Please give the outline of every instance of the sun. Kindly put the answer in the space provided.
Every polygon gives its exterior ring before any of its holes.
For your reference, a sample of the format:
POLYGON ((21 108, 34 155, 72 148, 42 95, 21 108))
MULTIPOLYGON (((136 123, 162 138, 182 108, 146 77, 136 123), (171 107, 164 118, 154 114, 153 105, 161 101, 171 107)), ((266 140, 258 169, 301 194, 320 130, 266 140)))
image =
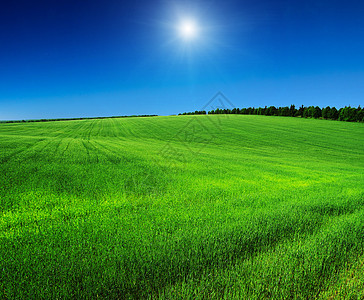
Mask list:
POLYGON ((187 40, 191 40, 195 39, 198 35, 198 31, 199 31, 197 24, 192 20, 185 20, 181 22, 178 28, 180 35, 183 39, 187 40))

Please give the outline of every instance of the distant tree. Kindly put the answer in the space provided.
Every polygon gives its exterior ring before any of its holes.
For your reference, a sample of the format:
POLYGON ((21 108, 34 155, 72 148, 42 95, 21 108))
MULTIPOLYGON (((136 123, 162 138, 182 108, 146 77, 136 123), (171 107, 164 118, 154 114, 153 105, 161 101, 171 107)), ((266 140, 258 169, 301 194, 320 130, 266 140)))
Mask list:
POLYGON ((310 107, 304 107, 303 113, 303 117, 306 118, 310 117, 309 108, 310 107))
POLYGON ((350 107, 344 107, 344 108, 340 110, 339 115, 339 120, 341 121, 345 121, 352 122, 356 121, 356 117, 357 113, 356 114, 356 109, 349 106, 350 107))
POLYGON ((287 107, 281 107, 280 110, 280 115, 283 116, 290 116, 290 109, 287 107))
POLYGON ((304 107, 302 104, 301 107, 296 111, 295 116, 298 117, 303 117, 303 113, 305 108, 304 107))
POLYGON ((316 118, 322 117, 321 116, 321 110, 318 106, 314 107, 315 106, 309 106, 308 108, 307 117, 316 118))
POLYGON ((345 107, 339 110, 339 116, 338 120, 341 121, 345 121, 345 119, 347 115, 347 108, 345 105, 345 107))
POLYGON ((262 114, 265 115, 266 115, 267 110, 267 106, 265 106, 262 110, 262 114))
POLYGON ((328 118, 334 120, 338 120, 339 114, 338 110, 334 107, 333 106, 330 110, 330 112, 328 114, 328 118))
POLYGON ((314 108, 313 115, 312 114, 313 118, 317 118, 316 119, 321 117, 322 113, 320 107, 317 106, 314 108))
POLYGON ((267 114, 268 116, 272 116, 277 115, 277 111, 276 107, 272 106, 270 106, 267 110, 267 114))
POLYGON ((353 107, 349 107, 348 111, 347 112, 347 119, 344 121, 352 122, 356 122, 357 120, 357 109, 353 107))
POLYGON ((297 109, 296 111, 295 105, 292 104, 290 107, 289 111, 290 111, 289 115, 292 117, 294 117, 296 113, 297 109))
POLYGON ((327 107, 322 109, 322 118, 327 119, 329 118, 331 108, 329 107, 331 106, 327 106, 327 107))
POLYGON ((339 115, 338 120, 340 121, 344 121, 347 114, 347 106, 343 107, 345 108, 340 108, 339 111, 339 115))
POLYGON ((364 122, 364 108, 360 108, 360 106, 358 106, 357 113, 357 121, 360 122, 364 122))

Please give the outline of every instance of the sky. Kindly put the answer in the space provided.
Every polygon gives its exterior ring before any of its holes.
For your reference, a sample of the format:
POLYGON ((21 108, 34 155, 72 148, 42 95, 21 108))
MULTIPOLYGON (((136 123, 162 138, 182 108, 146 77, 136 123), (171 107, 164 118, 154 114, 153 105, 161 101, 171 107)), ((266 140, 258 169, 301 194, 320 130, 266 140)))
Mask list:
POLYGON ((147 1, 139 0, 129 1, 102 0, 75 1, 63 0, 25 1, 3 1, 0 5, 0 120, 108 116, 146 114, 168 115, 202 109, 217 92, 222 92, 234 107, 309 105, 342 107, 364 105, 364 0, 302 0, 180 1, 147 1), (179 24, 185 20, 194 20, 198 31, 193 39, 184 39, 179 32, 179 24))

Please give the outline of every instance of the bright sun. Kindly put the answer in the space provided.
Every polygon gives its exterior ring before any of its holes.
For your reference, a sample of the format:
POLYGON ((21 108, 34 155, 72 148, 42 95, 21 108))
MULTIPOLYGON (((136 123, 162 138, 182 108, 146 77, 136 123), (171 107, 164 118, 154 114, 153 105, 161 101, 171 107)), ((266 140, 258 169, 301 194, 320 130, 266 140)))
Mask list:
POLYGON ((189 40, 196 38, 196 37, 198 34, 198 27, 194 21, 190 20, 186 20, 180 23, 179 30, 180 34, 184 39, 189 40))

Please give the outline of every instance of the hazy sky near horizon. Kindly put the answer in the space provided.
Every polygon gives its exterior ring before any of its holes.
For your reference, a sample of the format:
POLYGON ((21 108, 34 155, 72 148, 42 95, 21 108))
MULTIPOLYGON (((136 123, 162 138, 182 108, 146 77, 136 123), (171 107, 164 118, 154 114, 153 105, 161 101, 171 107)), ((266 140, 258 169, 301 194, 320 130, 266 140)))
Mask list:
POLYGON ((100 0, 78 1, 63 0, 21 1, 3 1, 0 7, 0 119, 19 119, 102 116, 141 114, 156 114, 165 115, 201 109, 217 91, 223 92, 236 107, 261 106, 317 105, 342 107, 364 105, 364 0, 299 0, 185 1, 130 1, 100 0), (198 24, 199 32, 193 40, 187 41, 181 38, 176 27, 183 19, 192 19, 198 24))

